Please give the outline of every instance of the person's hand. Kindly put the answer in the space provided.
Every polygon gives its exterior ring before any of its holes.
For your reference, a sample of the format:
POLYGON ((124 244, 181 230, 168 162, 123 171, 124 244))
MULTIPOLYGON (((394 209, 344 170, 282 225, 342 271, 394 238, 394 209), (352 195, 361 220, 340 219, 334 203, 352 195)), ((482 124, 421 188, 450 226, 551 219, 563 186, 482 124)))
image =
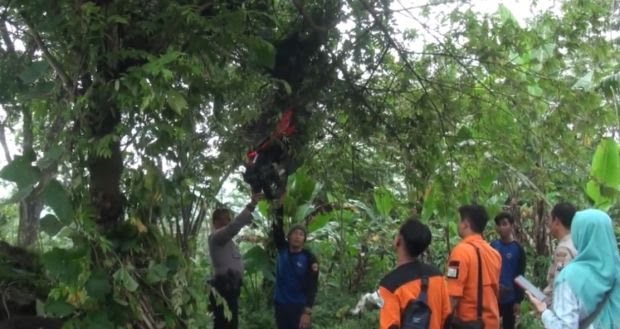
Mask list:
POLYGON ((519 303, 515 303, 513 306, 513 312, 515 316, 519 315, 521 312, 521 308, 519 303))
POLYGON ((304 312, 300 318, 299 329, 309 329, 311 324, 311 316, 309 313, 305 312, 304 312))
POLYGON ((528 298, 533 305, 536 310, 539 314, 541 314, 547 309, 547 305, 542 301, 539 300, 535 297, 528 291, 525 292, 528 298))

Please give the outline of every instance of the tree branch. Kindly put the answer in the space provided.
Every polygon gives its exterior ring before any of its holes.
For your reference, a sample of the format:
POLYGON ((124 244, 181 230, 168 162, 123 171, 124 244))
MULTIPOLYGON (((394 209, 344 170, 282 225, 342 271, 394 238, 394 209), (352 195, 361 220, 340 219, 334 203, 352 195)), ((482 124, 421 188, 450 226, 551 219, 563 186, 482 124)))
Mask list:
POLYGON ((1 125, 0 123, 0 143, 3 149, 6 161, 11 163, 12 159, 8 145, 6 141, 5 126, 3 122, 1 125))
POLYGON ((72 99, 75 99, 75 95, 72 81, 66 72, 62 69, 60 64, 58 60, 51 54, 49 50, 46 46, 38 33, 33 29, 31 25, 26 22, 25 23, 28 28, 27 33, 31 35, 37 46, 42 52, 45 59, 50 65, 54 70, 61 80, 63 87, 72 99))
POLYGON ((0 33, 3 41, 6 46, 7 50, 8 53, 13 55, 15 54, 15 50, 13 42, 10 37, 4 17, 0 23, 0 33))

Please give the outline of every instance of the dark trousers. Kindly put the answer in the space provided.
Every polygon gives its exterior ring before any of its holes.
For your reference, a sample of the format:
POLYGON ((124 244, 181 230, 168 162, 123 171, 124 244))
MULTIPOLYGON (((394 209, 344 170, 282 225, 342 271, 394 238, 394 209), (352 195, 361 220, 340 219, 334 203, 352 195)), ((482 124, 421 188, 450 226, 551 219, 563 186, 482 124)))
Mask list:
POLYGON ((277 329, 299 329, 299 323, 304 310, 304 305, 291 305, 275 304, 275 316, 277 329))
POLYGON ((218 305, 215 297, 212 293, 210 296, 210 309, 214 315, 214 329, 238 329, 238 300, 240 295, 241 281, 225 277, 221 278, 216 278, 210 281, 212 288, 216 290, 225 301, 231 313, 231 318, 227 319, 225 315, 225 306, 222 304, 218 305))
POLYGON ((513 303, 508 303, 510 304, 499 304, 500 315, 502 319, 502 328, 505 329, 515 329, 515 325, 516 319, 513 309, 514 305, 513 303))

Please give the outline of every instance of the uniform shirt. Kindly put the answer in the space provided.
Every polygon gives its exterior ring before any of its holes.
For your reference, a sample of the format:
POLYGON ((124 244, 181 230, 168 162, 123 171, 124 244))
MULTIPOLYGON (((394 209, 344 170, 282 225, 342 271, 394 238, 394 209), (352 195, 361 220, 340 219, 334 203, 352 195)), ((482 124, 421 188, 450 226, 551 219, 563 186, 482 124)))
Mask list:
MULTIPOLYGON (((553 295, 553 307, 544 311, 542 315, 542 321, 546 329, 561 329, 570 328, 579 329, 579 322, 588 317, 588 314, 583 303, 579 300, 573 292, 568 282, 563 282, 558 285, 553 295)), ((593 329, 592 324, 586 328, 589 329, 593 329)))
POLYGON ((455 314, 461 321, 472 321, 477 320, 478 282, 478 260, 475 247, 479 248, 482 261, 482 277, 483 287, 482 291, 483 301, 483 320, 486 328, 493 329, 499 328, 499 311, 498 304, 500 275, 502 260, 498 252, 494 249, 478 234, 474 234, 465 238, 452 250, 448 263, 447 277, 449 296, 459 298, 458 307, 455 314))
POLYGON ((380 329, 397 329, 401 328, 401 319, 403 313, 410 302, 417 299, 421 291, 421 282, 420 278, 424 276, 429 277, 427 296, 427 304, 432 311, 431 316, 429 329, 442 329, 445 320, 451 312, 451 307, 446 282, 440 271, 433 266, 427 265, 417 260, 400 266, 385 276, 380 283, 379 293, 382 299, 383 303, 380 313, 380 329))
POLYGON ((545 301, 547 305, 551 305, 554 299, 553 296, 553 287, 555 278, 559 272, 575 258, 578 253, 574 245, 570 235, 567 235, 560 240, 553 254, 553 258, 547 274, 547 287, 543 291, 547 297, 545 301))
POLYGON ((309 250, 304 249, 299 252, 291 252, 287 241, 284 236, 281 216, 273 226, 273 233, 274 241, 278 250, 276 269, 276 280, 274 296, 274 300, 276 304, 285 305, 303 305, 307 307, 312 307, 315 301, 318 285, 319 266, 316 257, 309 250))
POLYGON ((240 278, 243 274, 244 268, 240 252, 237 246, 232 239, 244 226, 249 224, 253 218, 250 210, 244 209, 236 218, 227 225, 214 231, 209 235, 208 240, 209 251, 215 276, 222 275, 228 275, 231 271, 240 278))
POLYGON ((491 246, 498 251, 502 259, 500 278, 500 304, 509 304, 520 303, 524 297, 524 292, 522 289, 515 285, 514 280, 517 276, 525 274, 526 258, 525 252, 521 245, 516 240, 509 243, 505 243, 500 240, 496 240, 491 243, 491 246))

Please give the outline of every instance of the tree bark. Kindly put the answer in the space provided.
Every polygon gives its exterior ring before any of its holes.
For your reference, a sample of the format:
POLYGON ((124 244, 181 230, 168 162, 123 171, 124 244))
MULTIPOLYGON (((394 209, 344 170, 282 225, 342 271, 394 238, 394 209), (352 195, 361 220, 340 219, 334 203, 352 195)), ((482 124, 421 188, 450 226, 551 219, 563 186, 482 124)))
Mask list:
MULTIPOLYGON (((39 196, 35 193, 30 193, 25 199, 20 202, 19 207, 18 243, 18 247, 30 248, 34 245, 37 239, 39 226, 38 222, 43 205, 39 196)), ((32 113, 26 108, 22 108, 22 112, 23 124, 22 129, 23 133, 22 152, 25 155, 30 154, 34 154, 33 144, 34 142, 32 120, 32 113)))

